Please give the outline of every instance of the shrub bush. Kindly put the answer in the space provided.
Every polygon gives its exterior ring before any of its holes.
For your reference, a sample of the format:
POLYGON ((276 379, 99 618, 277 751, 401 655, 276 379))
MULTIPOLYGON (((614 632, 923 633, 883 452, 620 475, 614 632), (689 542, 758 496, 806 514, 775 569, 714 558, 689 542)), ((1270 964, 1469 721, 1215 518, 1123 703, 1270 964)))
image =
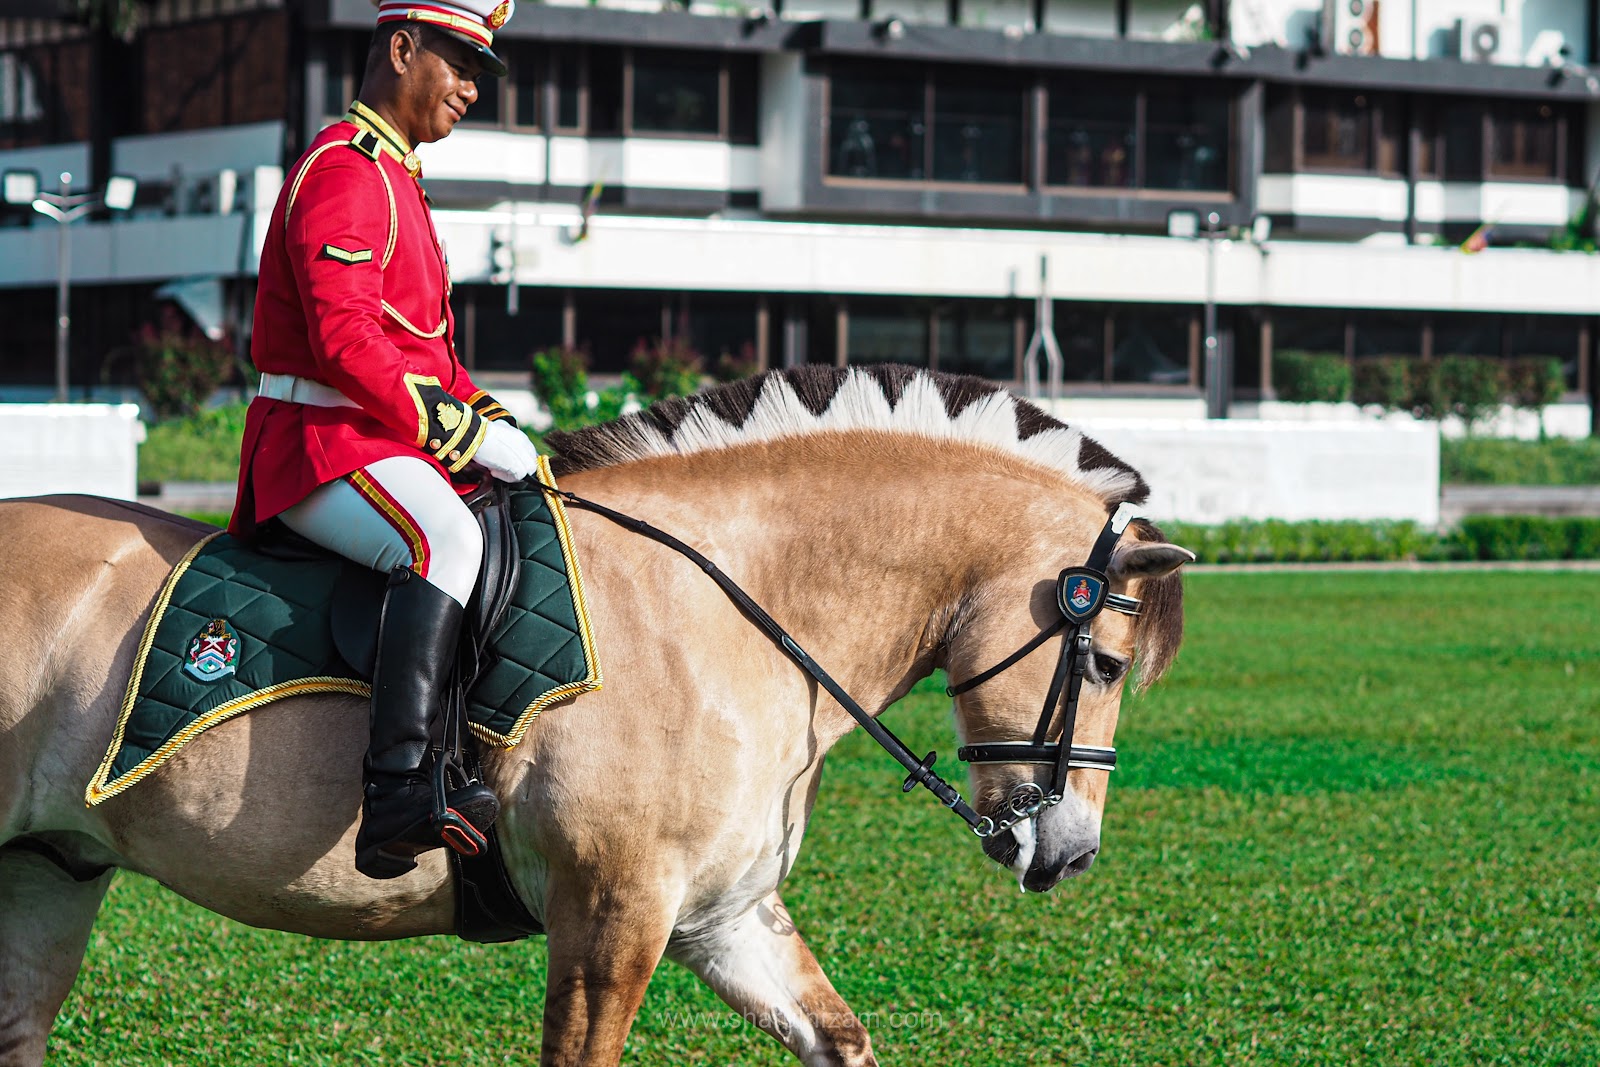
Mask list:
POLYGON ((1291 350, 1280 350, 1273 353, 1272 373, 1274 390, 1281 400, 1292 402, 1321 402, 1338 403, 1350 398, 1352 386, 1351 368, 1342 355, 1291 350))
POLYGON ((1352 399, 1359 405, 1377 404, 1390 411, 1408 407, 1407 360, 1397 357, 1385 356, 1356 360, 1353 370, 1352 399))
POLYGON ((158 421, 195 415, 206 401, 232 374, 234 367, 233 353, 227 343, 210 340, 201 332, 185 323, 175 310, 166 308, 159 323, 144 325, 136 334, 134 345, 134 364, 138 384, 158 421))
POLYGON ((1476 424, 1493 413, 1499 406, 1507 391, 1502 360, 1482 357, 1450 356, 1439 361, 1438 374, 1442 402, 1446 410, 1462 419, 1469 434, 1476 424))
POLYGON ((691 395, 699 389, 704 369, 704 360, 682 339, 659 339, 648 343, 642 340, 636 345, 630 356, 630 369, 641 391, 641 400, 646 403, 669 397, 691 395))
POLYGON ((623 385, 597 391, 590 388, 587 371, 588 357, 581 349, 554 347, 534 353, 530 358, 532 391, 552 414, 552 430, 574 430, 616 418, 629 398, 631 377, 626 376, 623 385))
POLYGON ((1600 484, 1600 438, 1577 439, 1553 438, 1540 441, 1524 441, 1483 438, 1441 440, 1441 480, 1447 484, 1554 485, 1581 485, 1600 484))

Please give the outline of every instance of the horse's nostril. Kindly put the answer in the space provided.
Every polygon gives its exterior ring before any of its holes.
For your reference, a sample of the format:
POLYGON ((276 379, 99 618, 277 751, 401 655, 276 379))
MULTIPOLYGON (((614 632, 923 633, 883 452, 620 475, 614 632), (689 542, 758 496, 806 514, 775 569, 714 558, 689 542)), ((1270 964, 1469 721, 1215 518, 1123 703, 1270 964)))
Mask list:
POLYGON ((1073 858, 1067 865, 1068 876, 1084 873, 1091 867, 1098 853, 1098 848, 1092 848, 1073 858))

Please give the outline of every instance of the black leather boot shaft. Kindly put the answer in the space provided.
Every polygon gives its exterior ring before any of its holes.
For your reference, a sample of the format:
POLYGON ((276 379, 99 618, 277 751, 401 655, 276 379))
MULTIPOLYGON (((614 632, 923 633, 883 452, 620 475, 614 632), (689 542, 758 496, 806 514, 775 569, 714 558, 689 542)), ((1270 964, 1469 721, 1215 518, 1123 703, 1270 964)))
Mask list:
POLYGON ((431 724, 441 708, 441 697, 456 655, 464 610, 452 596, 408 570, 397 570, 391 577, 381 615, 374 671, 369 746, 366 757, 368 779, 391 789, 401 781, 422 774, 431 739, 431 724))

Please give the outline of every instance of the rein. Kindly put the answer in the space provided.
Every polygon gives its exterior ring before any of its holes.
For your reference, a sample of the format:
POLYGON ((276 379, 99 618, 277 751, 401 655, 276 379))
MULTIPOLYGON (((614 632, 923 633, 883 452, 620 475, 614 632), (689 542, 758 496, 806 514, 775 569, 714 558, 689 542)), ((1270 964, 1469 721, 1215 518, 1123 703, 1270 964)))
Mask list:
POLYGON ((895 734, 866 711, 783 627, 710 559, 691 546, 648 523, 594 501, 530 478, 542 491, 674 550, 696 564, 782 652, 826 690, 908 773, 902 784, 902 793, 921 786, 929 790, 979 837, 987 838, 1061 800, 1067 764, 1112 769, 1115 765, 1115 750, 1069 745, 1079 690, 1087 666, 1089 642, 1086 622, 1105 605, 1137 614, 1137 599, 1115 595, 1123 606, 1111 605, 1104 566, 1128 521, 1121 509, 1107 524, 1090 555, 1090 566, 1062 571, 1063 617, 1002 663, 948 691, 952 696, 965 692, 1009 668, 1065 626, 1072 624, 1032 743, 1008 742, 963 747, 958 758, 968 762, 1041 762, 1035 757, 1048 751, 1058 765, 1050 797, 1031 782, 1013 792, 1009 807, 1014 818, 999 821, 978 814, 953 786, 932 770, 938 755, 933 750, 920 760, 895 734), (1066 575, 1083 574, 1100 583, 1093 607, 1079 622, 1067 613, 1066 575), (1068 716, 1063 735, 1069 744, 1045 745, 1043 735, 1068 675, 1068 716), (1018 792, 1027 789, 1038 793, 1028 815, 1020 812, 1018 792), (1059 760, 1053 754, 1057 748, 1069 751, 1059 760), (1081 644, 1081 649, 1069 658, 1068 649, 1081 644))

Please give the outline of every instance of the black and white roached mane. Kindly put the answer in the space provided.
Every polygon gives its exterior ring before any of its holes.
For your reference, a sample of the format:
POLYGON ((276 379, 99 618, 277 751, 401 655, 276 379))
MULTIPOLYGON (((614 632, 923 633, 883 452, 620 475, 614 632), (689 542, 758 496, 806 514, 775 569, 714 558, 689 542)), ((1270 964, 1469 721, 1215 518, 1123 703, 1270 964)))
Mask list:
MULTIPOLYGON (((551 468, 559 476, 660 456, 690 454, 774 439, 850 430, 899 433, 980 443, 1052 470, 1096 493, 1112 513, 1121 503, 1143 504, 1150 489, 1138 472, 1099 443, 987 380, 894 364, 846 368, 813 365, 765 373, 686 397, 665 400, 609 423, 572 432, 555 432, 546 438, 557 453, 551 468)), ((1137 637, 1140 685, 1148 685, 1166 672, 1182 635, 1181 583, 1175 574, 1147 583, 1137 637)), ((1163 541, 1158 529, 1140 519, 1132 527, 1139 540, 1163 541)))

